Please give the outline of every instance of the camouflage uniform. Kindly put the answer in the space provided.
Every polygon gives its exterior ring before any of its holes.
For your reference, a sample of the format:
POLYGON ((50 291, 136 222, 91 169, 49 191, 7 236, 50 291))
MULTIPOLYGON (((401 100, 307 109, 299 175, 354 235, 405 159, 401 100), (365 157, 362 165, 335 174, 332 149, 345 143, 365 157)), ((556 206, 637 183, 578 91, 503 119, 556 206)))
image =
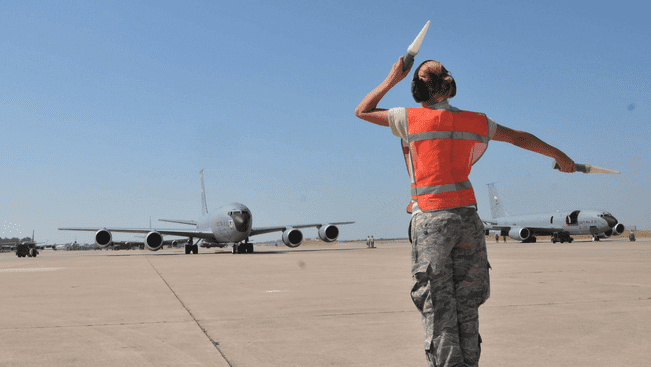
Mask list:
POLYGON ((425 331, 425 348, 429 366, 435 367, 468 366, 478 366, 481 339, 478 330, 478 309, 489 297, 489 269, 483 225, 475 209, 470 207, 454 208, 416 214, 412 219, 411 227, 412 251, 412 272, 413 286, 411 292, 412 299, 422 315, 422 320, 425 331))

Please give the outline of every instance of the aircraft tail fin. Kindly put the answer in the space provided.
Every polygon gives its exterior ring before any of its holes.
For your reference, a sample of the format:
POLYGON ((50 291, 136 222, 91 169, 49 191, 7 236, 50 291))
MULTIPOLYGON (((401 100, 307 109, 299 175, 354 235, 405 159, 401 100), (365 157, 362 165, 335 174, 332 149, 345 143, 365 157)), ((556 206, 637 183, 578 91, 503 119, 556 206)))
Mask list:
POLYGON ((490 183, 486 185, 488 186, 489 200, 491 211, 492 218, 499 218, 509 216, 505 209, 502 205, 500 201, 495 183, 490 183))
POLYGON ((203 168, 200 172, 201 182, 201 186, 202 206, 202 216, 208 213, 206 199, 205 192, 205 188, 203 176, 203 168))

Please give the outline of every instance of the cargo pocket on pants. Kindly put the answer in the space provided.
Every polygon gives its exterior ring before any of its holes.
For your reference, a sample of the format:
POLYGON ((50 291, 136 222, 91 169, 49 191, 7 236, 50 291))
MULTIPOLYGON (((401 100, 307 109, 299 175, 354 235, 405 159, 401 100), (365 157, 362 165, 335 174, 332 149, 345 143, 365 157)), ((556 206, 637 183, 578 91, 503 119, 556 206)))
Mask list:
POLYGON ((485 286, 483 300, 482 304, 487 300, 489 299, 490 295, 490 271, 492 268, 489 261, 487 259, 487 264, 485 272, 485 277, 486 281, 485 286))

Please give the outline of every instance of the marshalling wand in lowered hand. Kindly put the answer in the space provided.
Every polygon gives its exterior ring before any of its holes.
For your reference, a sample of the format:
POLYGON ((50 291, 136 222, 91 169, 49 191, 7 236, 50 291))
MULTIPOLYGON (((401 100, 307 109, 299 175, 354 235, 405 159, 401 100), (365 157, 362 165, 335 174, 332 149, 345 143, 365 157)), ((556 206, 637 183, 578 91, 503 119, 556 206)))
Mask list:
MULTIPOLYGON (((576 163, 575 166, 577 172, 589 173, 594 174, 620 174, 620 172, 599 167, 593 166, 589 164, 580 164, 576 163)), ((554 160, 551 168, 560 170, 559 164, 554 160)))

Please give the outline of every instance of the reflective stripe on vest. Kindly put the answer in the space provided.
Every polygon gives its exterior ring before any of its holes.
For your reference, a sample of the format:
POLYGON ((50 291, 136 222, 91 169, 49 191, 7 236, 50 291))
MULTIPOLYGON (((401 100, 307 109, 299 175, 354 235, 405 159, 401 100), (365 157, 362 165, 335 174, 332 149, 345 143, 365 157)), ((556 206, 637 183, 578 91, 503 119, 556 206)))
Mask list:
POLYGON ((466 181, 457 183, 438 185, 432 186, 416 187, 412 187, 411 191, 411 195, 414 196, 422 195, 443 193, 468 189, 472 188, 471 182, 467 179, 466 181))
POLYGON ((487 118, 482 114, 466 111, 450 111, 427 108, 407 109, 408 130, 408 152, 403 147, 403 151, 412 182, 412 204, 424 211, 428 211, 476 204, 474 193, 468 177, 473 163, 477 161, 485 150, 489 140, 487 118))
POLYGON ((470 132, 450 131, 430 131, 426 132, 411 134, 409 136, 409 141, 412 142, 430 139, 449 139, 468 140, 472 140, 480 142, 487 145, 489 140, 487 136, 483 136, 479 134, 470 132))

